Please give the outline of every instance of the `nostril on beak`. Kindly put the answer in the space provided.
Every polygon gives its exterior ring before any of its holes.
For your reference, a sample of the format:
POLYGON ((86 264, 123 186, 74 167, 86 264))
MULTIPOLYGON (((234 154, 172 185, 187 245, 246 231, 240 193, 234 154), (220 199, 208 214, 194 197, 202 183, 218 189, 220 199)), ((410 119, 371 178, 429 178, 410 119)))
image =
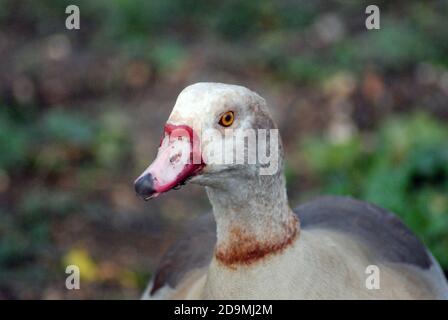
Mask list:
POLYGON ((134 187, 137 194, 145 199, 155 193, 155 191, 153 187, 153 178, 151 174, 150 173, 145 175, 140 178, 134 183, 134 187))

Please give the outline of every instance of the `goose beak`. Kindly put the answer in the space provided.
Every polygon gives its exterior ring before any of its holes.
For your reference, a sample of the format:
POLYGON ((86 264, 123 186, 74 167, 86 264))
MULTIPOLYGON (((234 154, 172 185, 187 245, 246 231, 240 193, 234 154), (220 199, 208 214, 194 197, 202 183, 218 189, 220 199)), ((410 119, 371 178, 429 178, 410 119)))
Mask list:
POLYGON ((137 194, 145 200, 149 200, 165 192, 182 185, 191 177, 198 174, 204 166, 199 148, 199 140, 192 129, 188 126, 179 126, 167 124, 165 128, 156 159, 153 162, 134 182, 134 187, 137 194))

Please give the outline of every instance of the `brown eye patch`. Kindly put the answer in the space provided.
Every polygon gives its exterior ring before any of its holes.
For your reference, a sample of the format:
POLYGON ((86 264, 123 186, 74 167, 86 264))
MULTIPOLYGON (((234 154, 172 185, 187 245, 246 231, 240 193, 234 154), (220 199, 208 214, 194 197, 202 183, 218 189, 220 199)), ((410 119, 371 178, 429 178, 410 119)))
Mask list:
POLYGON ((234 113, 233 111, 229 111, 225 113, 220 117, 219 124, 224 127, 228 127, 233 124, 234 120, 234 113))

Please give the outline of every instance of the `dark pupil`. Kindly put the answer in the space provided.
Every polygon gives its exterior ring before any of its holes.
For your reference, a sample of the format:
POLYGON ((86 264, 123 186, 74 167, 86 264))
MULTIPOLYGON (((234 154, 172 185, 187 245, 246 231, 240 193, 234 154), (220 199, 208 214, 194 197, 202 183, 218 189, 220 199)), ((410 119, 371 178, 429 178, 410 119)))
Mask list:
POLYGON ((228 114, 225 118, 226 122, 230 122, 231 118, 230 114, 229 116, 228 114))

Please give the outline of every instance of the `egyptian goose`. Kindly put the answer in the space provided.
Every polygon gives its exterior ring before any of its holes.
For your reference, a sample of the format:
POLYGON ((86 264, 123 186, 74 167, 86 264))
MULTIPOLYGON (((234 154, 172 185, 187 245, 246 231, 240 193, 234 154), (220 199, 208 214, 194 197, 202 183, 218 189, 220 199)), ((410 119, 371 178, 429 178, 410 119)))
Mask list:
POLYGON ((138 195, 147 200, 188 182, 204 186, 212 206, 212 214, 207 214, 194 221, 184 234, 165 254, 143 297, 154 299, 435 299, 448 299, 448 285, 438 263, 416 236, 393 214, 374 205, 347 197, 325 197, 300 205, 294 210, 289 208, 283 172, 283 151, 280 138, 274 140, 276 127, 270 116, 264 98, 244 87, 217 83, 197 83, 186 88, 181 92, 166 125, 156 159, 136 180, 134 186, 138 195), (248 161, 251 150, 248 140, 238 143, 234 133, 247 129, 257 132, 271 132, 263 136, 267 147, 263 148, 258 144, 257 152, 272 147, 278 160, 270 174, 260 172, 267 168, 266 163, 257 158, 255 162, 248 161), (216 160, 224 158, 238 146, 247 152, 243 162, 216 160), (371 275, 376 276, 373 287, 368 285, 371 275))

